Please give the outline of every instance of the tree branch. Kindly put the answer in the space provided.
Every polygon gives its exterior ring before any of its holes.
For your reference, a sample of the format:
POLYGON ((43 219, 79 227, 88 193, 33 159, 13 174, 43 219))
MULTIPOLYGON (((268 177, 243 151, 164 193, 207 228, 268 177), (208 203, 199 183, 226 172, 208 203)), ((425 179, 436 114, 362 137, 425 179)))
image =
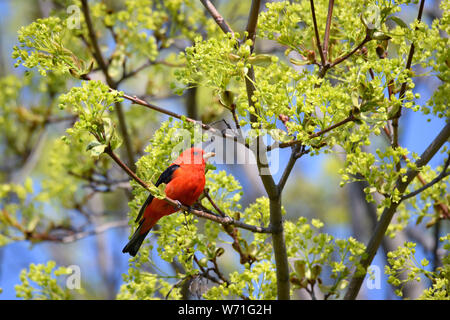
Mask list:
MULTIPOLYGON (((290 300, 290 293, 289 269, 283 229, 283 222, 281 206, 281 195, 277 186, 274 181, 273 176, 268 172, 263 172, 263 169, 269 171, 267 157, 267 148, 261 137, 258 137, 256 143, 256 153, 255 155, 261 179, 269 198, 270 206, 270 225, 272 229, 272 240, 276 267, 277 289, 277 297, 281 300, 290 300)), ((251 53, 253 51, 255 43, 256 29, 260 5, 261 0, 253 0, 250 11, 246 30, 248 34, 247 38, 252 40, 251 53)), ((252 98, 256 89, 254 85, 255 79, 253 65, 249 70, 245 79, 246 85, 248 102, 250 107, 256 107, 252 98)), ((250 113, 250 121, 253 123, 257 122, 256 117, 250 113)))
POLYGON ((332 16, 334 4, 334 0, 329 0, 329 4, 325 32, 323 46, 323 54, 326 61, 327 63, 329 59, 328 55, 329 49, 329 43, 330 31, 332 16))
POLYGON ((109 85, 113 82, 109 75, 108 71, 108 67, 102 55, 94 29, 90 14, 90 10, 88 4, 88 0, 81 0, 82 8, 83 15, 84 15, 88 31, 89 38, 93 49, 93 53, 94 57, 106 78, 106 80, 109 85))
POLYGON ((346 60, 350 57, 356 52, 360 49, 368 42, 372 40, 372 39, 369 33, 367 32, 366 31, 366 35, 362 42, 357 46, 349 52, 337 58, 331 63, 330 68, 331 68, 341 63, 346 60))
POLYGON ((201 2, 205 7, 218 25, 225 34, 230 33, 234 36, 234 32, 217 10, 213 4, 208 0, 200 0, 201 2))
POLYGON ((219 214, 220 216, 225 217, 226 215, 217 205, 211 197, 208 190, 204 190, 204 194, 205 196, 213 207, 219 214))
POLYGON ((290 174, 296 162, 297 158, 295 155, 295 151, 292 151, 289 159, 288 163, 285 168, 279 182, 277 186, 280 193, 282 192, 290 174))
POLYGON ((120 102, 116 102, 118 103, 115 103, 115 109, 117 113, 118 120, 120 129, 124 142, 125 149, 127 158, 128 158, 128 164, 132 170, 135 170, 135 163, 133 149, 131 144, 131 140, 129 135, 123 110, 122 105, 120 102))
POLYGON ((297 159, 306 153, 302 147, 302 146, 298 145, 293 146, 292 149, 290 157, 288 162, 277 186, 279 194, 280 193, 281 194, 293 168, 295 164, 297 159))
MULTIPOLYGON (((398 147, 399 143, 398 127, 399 123, 399 119, 401 115, 402 110, 402 106, 401 105, 398 111, 394 117, 392 121, 393 133, 393 146, 394 148, 398 147)), ((406 69, 409 70, 411 69, 412 61, 415 50, 414 42, 413 44, 412 42, 411 44, 406 65, 406 69)), ((419 7, 417 19, 419 22, 421 21, 424 7, 425 0, 421 0, 419 7)), ((406 91, 406 87, 407 83, 406 80, 402 85, 400 89, 399 98, 401 100, 403 99, 406 91)), ((397 168, 398 170, 401 168, 397 168)))
MULTIPOLYGON (((446 218, 450 218, 449 211, 448 207, 445 204, 435 201, 435 204, 441 208, 443 216, 446 218)), ((383 129, 385 133, 385 135, 388 141, 391 145, 392 147, 393 143, 393 139, 391 133, 387 127, 386 125, 383 129)), ((420 173, 418 175, 417 173, 417 178, 424 187, 427 184, 420 173)), ((406 162, 408 159, 409 158, 405 155, 402 155, 402 157, 406 162)))
MULTIPOLYGON (((415 163, 417 170, 409 170, 404 177, 400 177, 397 181, 397 190, 401 193, 403 193, 411 182, 418 174, 420 168, 426 165, 442 146, 450 138, 450 122, 446 124, 446 125, 419 158, 415 163), (405 181, 402 180, 406 177, 405 181)), ((392 202, 389 207, 385 208, 379 221, 376 226, 374 233, 371 238, 364 254, 360 261, 361 266, 366 270, 373 260, 389 225, 400 203, 401 202, 392 202)), ((360 289, 366 273, 362 275, 354 273, 349 285, 348 290, 345 296, 345 300, 352 300, 356 298, 360 289)))
POLYGON ((323 68, 324 67, 326 63, 326 59, 321 45, 319 33, 316 18, 314 5, 314 1, 312 0, 310 0, 311 10, 314 28, 315 36, 319 53, 321 58, 321 68, 323 68))
MULTIPOLYGON (((174 112, 168 110, 148 102, 136 96, 132 96, 124 93, 122 97, 130 101, 135 104, 140 105, 153 110, 181 120, 185 119, 184 120, 201 126, 203 130, 209 131, 213 134, 221 137, 226 139, 230 139, 236 142, 236 143, 240 143, 249 149, 249 145, 244 141, 238 139, 238 136, 234 135, 227 134, 219 130, 212 127, 212 126, 208 125, 196 120, 174 112)), ((82 80, 91 81, 90 77, 86 75, 82 76, 82 80)), ((116 91, 116 89, 110 87, 108 91, 116 91)))
POLYGON ((446 171, 449 166, 450 162, 450 155, 447 160, 441 173, 434 179, 420 188, 414 191, 403 196, 402 195, 401 201, 408 199, 415 196, 420 193, 429 188, 449 175, 450 175, 450 171, 446 171))
POLYGON ((253 43, 251 50, 253 52, 256 34, 256 30, 258 18, 261 0, 252 0, 252 3, 248 20, 246 30, 248 33, 247 39, 252 39, 253 43))
POLYGON ((123 93, 123 98, 124 98, 132 102, 132 103, 140 105, 156 111, 178 119, 193 123, 201 126, 205 130, 209 131, 215 135, 220 136, 226 139, 230 139, 236 142, 241 143, 249 149, 249 145, 243 141, 239 141, 238 137, 234 135, 230 135, 220 131, 206 124, 201 123, 201 122, 165 109, 150 103, 136 96, 131 96, 123 93))
POLYGON ((128 220, 119 220, 117 221, 113 221, 97 226, 92 230, 74 233, 74 234, 62 237, 60 241, 64 243, 70 243, 81 239, 92 235, 97 235, 105 232, 111 229, 116 228, 127 227, 128 225, 128 220))
MULTIPOLYGON (((318 138, 317 137, 321 136, 326 133, 349 122, 355 121, 356 117, 352 114, 351 115, 341 121, 329 127, 315 133, 308 135, 308 139, 318 138)), ((297 140, 292 140, 294 141, 283 142, 285 143, 281 143, 277 146, 280 148, 284 148, 289 147, 296 145, 301 144, 305 141, 297 140)), ((267 151, 271 151, 275 148, 275 144, 267 147, 267 151)))
MULTIPOLYGON (((251 264, 256 261, 256 258, 248 253, 247 250, 243 250, 241 245, 242 241, 238 234, 238 229, 233 227, 230 225, 224 225, 223 227, 226 233, 233 239, 232 248, 239 254, 240 258, 240 263, 243 264, 247 263, 247 262, 251 264)), ((217 212, 223 217, 227 216, 217 205, 210 196, 208 190, 205 190, 204 193, 205 196, 217 212)))

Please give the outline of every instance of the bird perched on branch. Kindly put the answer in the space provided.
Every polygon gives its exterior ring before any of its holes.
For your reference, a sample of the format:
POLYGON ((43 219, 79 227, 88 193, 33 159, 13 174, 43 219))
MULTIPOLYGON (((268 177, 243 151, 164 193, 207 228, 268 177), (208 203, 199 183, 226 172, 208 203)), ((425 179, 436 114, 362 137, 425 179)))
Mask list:
MULTIPOLYGON (((162 173, 155 184, 158 187, 161 183, 166 183, 165 192, 167 197, 189 207, 195 203, 204 190, 205 182, 205 166, 207 159, 215 155, 213 152, 205 153, 203 149, 199 148, 190 148, 181 153, 179 157, 162 173)), ((171 214, 180 210, 180 208, 176 207, 162 199, 155 198, 150 194, 141 208, 136 220, 139 224, 139 226, 127 244, 122 251, 124 253, 128 252, 132 257, 136 255, 146 236, 156 223, 163 217, 171 214)))

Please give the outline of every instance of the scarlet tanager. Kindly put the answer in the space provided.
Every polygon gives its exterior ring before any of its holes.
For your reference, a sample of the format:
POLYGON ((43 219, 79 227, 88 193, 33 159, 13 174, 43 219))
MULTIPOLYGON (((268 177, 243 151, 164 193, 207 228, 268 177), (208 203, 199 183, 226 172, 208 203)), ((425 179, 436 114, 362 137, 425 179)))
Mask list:
MULTIPOLYGON (((182 204, 189 207, 195 203, 204 190, 205 182, 205 161, 216 154, 212 153, 206 153, 200 148, 191 148, 182 152, 178 158, 162 173, 155 184, 158 187, 161 183, 166 183, 165 193, 168 198, 179 201, 182 204)), ((145 238, 154 225, 163 217, 180 210, 176 207, 162 199, 155 198, 150 194, 141 208, 135 222, 139 222, 139 226, 126 246, 122 250, 123 254, 127 252, 132 256, 136 255, 145 238)))

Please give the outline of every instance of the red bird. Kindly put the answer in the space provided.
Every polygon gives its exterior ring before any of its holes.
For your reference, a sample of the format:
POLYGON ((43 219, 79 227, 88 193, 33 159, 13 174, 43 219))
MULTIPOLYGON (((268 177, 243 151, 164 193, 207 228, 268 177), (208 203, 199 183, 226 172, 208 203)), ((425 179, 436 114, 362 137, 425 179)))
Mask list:
MULTIPOLYGON (((216 154, 212 153, 206 153, 200 148, 191 148, 184 151, 160 176, 155 184, 157 187, 162 183, 166 183, 165 193, 168 198, 175 200, 186 206, 190 206, 194 204, 202 193, 205 185, 205 161, 216 154)), ((136 220, 139 224, 139 226, 126 246, 122 250, 123 254, 127 252, 132 256, 136 255, 146 236, 159 219, 180 210, 164 200, 155 198, 150 194, 141 208, 136 220)))

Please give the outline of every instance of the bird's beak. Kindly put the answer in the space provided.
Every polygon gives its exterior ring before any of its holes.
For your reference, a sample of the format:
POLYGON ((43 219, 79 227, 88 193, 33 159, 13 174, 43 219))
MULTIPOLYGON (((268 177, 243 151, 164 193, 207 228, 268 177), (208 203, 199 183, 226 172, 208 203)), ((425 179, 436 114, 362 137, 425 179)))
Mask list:
POLYGON ((203 156, 204 160, 206 161, 210 158, 215 156, 215 153, 213 152, 207 152, 209 153, 204 153, 203 156))

